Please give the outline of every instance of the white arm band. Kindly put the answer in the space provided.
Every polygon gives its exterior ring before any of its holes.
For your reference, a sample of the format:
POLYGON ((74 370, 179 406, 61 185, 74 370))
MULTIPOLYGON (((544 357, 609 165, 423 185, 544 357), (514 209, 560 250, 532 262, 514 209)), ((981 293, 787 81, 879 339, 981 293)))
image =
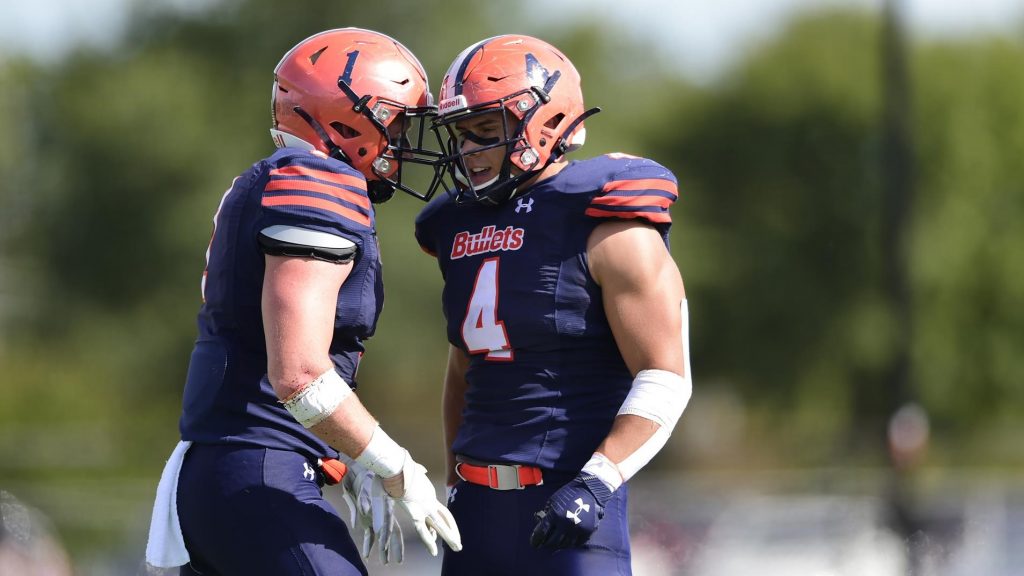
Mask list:
POLYGON ((616 415, 632 414, 651 420, 671 432, 685 408, 691 395, 691 383, 689 378, 665 370, 643 370, 634 378, 631 389, 616 415))
POLYGON ((399 445, 384 432, 382 428, 378 425, 373 432, 369 443, 355 459, 357 463, 372 471, 382 478, 391 478, 402 472, 406 460, 408 456, 408 451, 399 445))
POLYGON ((355 248, 356 244, 351 240, 337 235, 294 226, 274 225, 266 228, 261 231, 264 235, 275 240, 303 246, 318 247, 332 249, 346 249, 355 248))
POLYGON ((659 424, 658 429, 641 447, 616 465, 623 480, 627 480, 649 462, 665 445, 688 402, 692 393, 692 386, 690 374, 687 300, 681 302, 681 342, 684 354, 684 376, 665 370, 642 370, 635 377, 630 391, 619 410, 618 415, 630 414, 642 417, 659 424))
POLYGON ((352 394, 352 390, 346 382, 332 368, 311 382, 295 394, 283 401, 284 406, 301 425, 308 429, 323 421, 332 414, 340 403, 347 397, 352 394))

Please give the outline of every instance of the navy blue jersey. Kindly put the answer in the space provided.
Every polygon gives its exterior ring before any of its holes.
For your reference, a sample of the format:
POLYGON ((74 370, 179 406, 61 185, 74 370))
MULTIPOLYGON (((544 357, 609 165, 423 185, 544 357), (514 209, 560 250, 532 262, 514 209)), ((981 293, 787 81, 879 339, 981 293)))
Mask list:
POLYGON ((531 187, 525 194, 497 207, 479 204, 457 205, 448 197, 435 199, 421 212, 416 223, 416 237, 425 251, 436 256, 445 282, 442 298, 449 342, 470 354, 465 415, 453 447, 455 452, 481 461, 523 463, 555 470, 577 472, 609 432, 615 416, 631 386, 632 377, 619 352, 603 308, 601 291, 589 274, 586 251, 587 240, 597 224, 610 219, 641 219, 659 228, 667 245, 671 218, 668 209, 677 197, 677 180, 669 170, 650 160, 617 154, 571 163, 559 173, 531 187))
POLYGON ((224 196, 217 212, 203 280, 204 302, 198 316, 198 338, 192 354, 184 396, 180 428, 183 439, 211 443, 240 443, 287 450, 297 450, 312 456, 334 456, 338 454, 297 422, 278 400, 267 378, 267 357, 261 310, 265 257, 257 239, 260 230, 276 225, 300 227, 347 238, 358 246, 352 271, 339 291, 330 356, 338 373, 353 386, 364 340, 373 334, 383 301, 383 287, 373 208, 367 196, 365 177, 345 163, 294 148, 282 148, 238 177, 224 196))

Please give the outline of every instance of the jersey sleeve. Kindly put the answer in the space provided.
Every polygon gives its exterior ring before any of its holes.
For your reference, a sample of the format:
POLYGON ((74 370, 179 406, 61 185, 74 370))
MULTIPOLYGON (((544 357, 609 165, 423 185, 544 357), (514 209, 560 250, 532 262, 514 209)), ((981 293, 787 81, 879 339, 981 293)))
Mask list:
POLYGON ((264 226, 282 225, 303 228, 340 236, 359 242, 373 231, 374 221, 372 206, 366 192, 366 183, 363 176, 347 165, 332 159, 303 154, 287 157, 271 164, 261 200, 264 216, 264 226))
POLYGON ((670 170, 653 161, 641 158, 627 157, 618 160, 616 169, 610 174, 597 193, 591 200, 585 211, 585 215, 596 218, 634 219, 646 220, 654 224, 671 224, 670 207, 678 197, 678 188, 677 179, 670 170))

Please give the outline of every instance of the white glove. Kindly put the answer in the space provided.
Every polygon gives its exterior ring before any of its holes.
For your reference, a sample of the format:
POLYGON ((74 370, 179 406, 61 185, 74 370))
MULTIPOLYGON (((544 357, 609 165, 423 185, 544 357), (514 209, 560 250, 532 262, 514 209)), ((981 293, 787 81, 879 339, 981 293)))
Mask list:
POLYGON ((447 508, 437 500, 435 488, 426 475, 426 469, 414 461, 407 451, 401 474, 383 480, 383 486, 394 499, 409 515, 420 538, 433 557, 437 555, 436 539, 439 534, 453 551, 457 552, 462 549, 461 538, 457 525, 447 508))
POLYGON ((372 471, 353 461, 348 461, 348 470, 342 482, 344 490, 343 496, 350 513, 350 525, 363 531, 362 553, 363 559, 368 559, 375 541, 379 543, 379 551, 381 563, 386 565, 390 562, 401 563, 404 559, 404 542, 401 528, 394 513, 394 500, 387 495, 379 478, 372 471))

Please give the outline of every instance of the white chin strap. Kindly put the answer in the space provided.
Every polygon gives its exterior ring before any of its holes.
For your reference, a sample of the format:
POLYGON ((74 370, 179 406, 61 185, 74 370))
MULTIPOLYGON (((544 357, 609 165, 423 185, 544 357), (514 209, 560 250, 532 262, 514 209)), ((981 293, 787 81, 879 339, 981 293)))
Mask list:
POLYGON ((460 170, 454 170, 456 180, 466 186, 471 187, 476 191, 482 191, 494 184, 499 180, 499 175, 485 182, 478 185, 476 184, 472 184, 470 179, 465 176, 460 170))

